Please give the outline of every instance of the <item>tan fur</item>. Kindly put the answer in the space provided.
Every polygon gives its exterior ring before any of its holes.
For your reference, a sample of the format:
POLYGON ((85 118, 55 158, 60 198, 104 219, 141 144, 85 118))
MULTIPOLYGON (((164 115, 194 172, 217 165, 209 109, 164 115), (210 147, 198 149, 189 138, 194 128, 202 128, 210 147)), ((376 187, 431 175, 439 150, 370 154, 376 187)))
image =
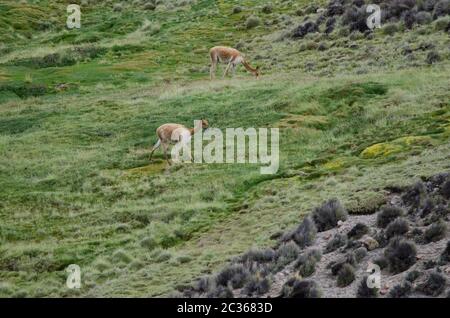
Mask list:
MULTIPOLYGON (((197 132, 197 128, 188 128, 184 125, 172 123, 168 123, 162 125, 156 129, 156 133, 158 137, 158 141, 153 147, 151 151, 150 158, 150 162, 154 151, 162 145, 163 150, 165 158, 170 165, 170 163, 168 159, 167 152, 169 145, 172 144, 184 141, 183 138, 188 138, 197 132)), ((202 119, 202 129, 208 128, 209 124, 207 120, 202 119)))
POLYGON ((222 77, 225 77, 230 69, 230 67, 234 76, 235 70, 237 65, 241 63, 246 69, 258 78, 260 74, 259 67, 254 68, 250 66, 241 53, 237 50, 233 48, 221 46, 217 46, 210 49, 210 60, 211 58, 210 76, 211 80, 215 78, 215 74, 218 63, 223 63, 228 64, 222 77))

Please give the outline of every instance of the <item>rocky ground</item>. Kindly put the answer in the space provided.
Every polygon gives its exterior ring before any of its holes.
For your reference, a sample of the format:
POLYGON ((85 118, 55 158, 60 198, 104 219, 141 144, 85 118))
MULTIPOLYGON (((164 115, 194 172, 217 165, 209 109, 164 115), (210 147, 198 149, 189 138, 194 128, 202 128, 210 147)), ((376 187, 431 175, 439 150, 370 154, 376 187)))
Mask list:
POLYGON ((405 189, 391 189, 387 202, 377 213, 366 215, 348 215, 337 199, 333 199, 316 208, 296 229, 279 235, 277 247, 261 250, 251 250, 232 261, 230 265, 217 274, 199 279, 194 285, 184 289, 178 296, 191 297, 403 297, 450 297, 450 237, 448 229, 450 222, 450 174, 443 173, 421 181, 405 189), (368 288, 365 283, 374 263, 381 269, 380 288, 368 288))

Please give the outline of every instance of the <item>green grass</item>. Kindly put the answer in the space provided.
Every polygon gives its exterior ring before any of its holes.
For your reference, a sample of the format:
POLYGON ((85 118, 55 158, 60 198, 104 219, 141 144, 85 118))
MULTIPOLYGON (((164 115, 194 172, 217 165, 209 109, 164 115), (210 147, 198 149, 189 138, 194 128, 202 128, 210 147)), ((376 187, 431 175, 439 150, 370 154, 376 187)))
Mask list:
MULTIPOLYGON (((449 39, 443 32, 426 33, 419 27, 417 34, 397 33, 392 38, 377 32, 373 41, 355 40, 359 49, 348 49, 345 38, 330 38, 338 44, 327 51, 299 51, 298 42, 274 40, 290 25, 261 25, 248 31, 244 26, 246 16, 256 14, 264 21, 295 12, 295 8, 284 2, 276 6, 273 14, 262 14, 254 1, 198 1, 189 7, 153 12, 126 6, 122 13, 113 12, 111 5, 90 5, 84 12, 83 32, 63 30, 56 22, 47 30, 26 38, 36 21, 24 22, 12 33, 0 33, 7 52, 0 60, 0 296, 165 296, 177 286, 220 267, 230 258, 250 247, 270 244, 270 234, 293 225, 314 206, 331 197, 339 197, 354 214, 371 211, 384 202, 383 189, 389 185, 404 185, 423 175, 449 170, 450 104, 448 59, 430 67, 424 62, 426 52, 418 51, 415 64, 405 60, 394 48, 396 41, 416 43, 432 39, 442 55, 449 39), (191 125, 198 118, 207 118, 213 128, 280 127, 280 169, 275 176, 261 176, 259 166, 244 164, 190 164, 168 167, 159 151, 152 164, 148 160, 150 148, 156 140, 155 129, 166 121, 191 125), (264 74, 257 82, 241 70, 235 80, 208 81, 208 48, 217 44, 233 45, 245 41, 245 51, 253 63, 262 65, 264 74), (72 263, 81 265, 84 286, 79 291, 67 290, 65 268, 72 263), (76 62, 62 65, 62 57, 74 54, 76 62), (97 48, 101 54, 91 56, 80 48, 97 48), (232 7, 239 3, 244 11, 231 16, 232 7), (161 26, 157 32, 147 30, 152 23, 161 26), (33 85, 44 85, 45 90, 34 93, 33 85), (60 83, 67 83, 68 89, 58 90, 60 83), (47 56, 58 52, 59 58, 52 60, 47 56), (314 63, 314 70, 307 70, 306 63, 314 63)), ((27 10, 57 17, 54 11, 26 6, 16 12, 18 19, 29 16, 27 10)), ((64 9, 63 2, 40 1, 40 8, 64 9)), ((12 16, 0 12, 2 24, 12 16)), ((8 2, 3 7, 15 8, 19 5, 8 2)))

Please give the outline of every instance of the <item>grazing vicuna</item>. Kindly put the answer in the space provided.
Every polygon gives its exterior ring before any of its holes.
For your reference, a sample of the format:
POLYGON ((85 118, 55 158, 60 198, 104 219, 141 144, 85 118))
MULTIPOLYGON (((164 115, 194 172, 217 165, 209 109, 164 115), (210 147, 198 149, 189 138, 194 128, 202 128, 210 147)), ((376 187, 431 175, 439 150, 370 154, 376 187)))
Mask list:
POLYGON ((216 69, 218 63, 223 63, 228 64, 224 72, 223 79, 227 74, 231 67, 232 73, 234 76, 235 72, 236 66, 240 63, 250 72, 258 78, 260 74, 258 65, 256 68, 251 67, 248 62, 244 59, 243 55, 237 50, 233 48, 221 46, 217 46, 210 49, 210 57, 211 61, 210 74, 211 81, 215 76, 216 69))
POLYGON ((179 124, 169 123, 162 125, 156 129, 156 133, 158 137, 158 140, 151 150, 150 161, 155 150, 162 146, 165 158, 170 165, 170 162, 167 155, 167 151, 170 144, 184 143, 189 142, 190 138, 194 134, 200 129, 204 129, 208 128, 209 124, 207 120, 201 119, 201 127, 188 128, 183 125, 179 124))

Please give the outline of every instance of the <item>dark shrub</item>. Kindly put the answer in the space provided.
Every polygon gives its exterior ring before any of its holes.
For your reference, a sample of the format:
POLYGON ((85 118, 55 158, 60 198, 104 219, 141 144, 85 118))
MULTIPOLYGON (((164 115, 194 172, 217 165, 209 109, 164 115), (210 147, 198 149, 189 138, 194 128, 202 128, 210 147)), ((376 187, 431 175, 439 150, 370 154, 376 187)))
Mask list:
POLYGON ((336 18, 334 17, 330 17, 326 22, 326 27, 324 32, 327 34, 332 33, 334 30, 336 22, 336 18))
POLYGON ((379 247, 382 248, 386 247, 389 242, 389 241, 386 236, 385 231, 380 230, 374 237, 374 239, 379 243, 379 247))
POLYGON ((378 297, 378 289, 374 287, 375 288, 369 288, 368 283, 367 285, 368 276, 366 276, 362 278, 357 288, 357 297, 360 298, 373 298, 378 297))
POLYGON ((357 263, 361 262, 361 260, 365 258, 367 255, 367 249, 365 247, 361 247, 357 249, 354 252, 355 259, 357 263))
POLYGON ((358 7, 358 8, 363 6, 365 3, 365 1, 363 0, 353 0, 352 4, 357 7, 358 7))
POLYGON ((249 16, 245 22, 245 27, 248 29, 254 28, 260 25, 261 24, 261 20, 256 16, 249 16))
POLYGON ((351 284, 355 279, 355 273, 354 269, 352 265, 345 263, 341 268, 338 273, 337 278, 337 286, 340 287, 345 287, 351 284))
POLYGON ((442 187, 440 193, 441 191, 442 197, 443 195, 446 199, 450 199, 450 178, 448 178, 448 180, 443 183, 442 187))
POLYGON ((331 267, 331 272, 334 276, 338 274, 338 273, 345 264, 349 264, 350 265, 355 266, 357 262, 353 253, 347 253, 344 257, 339 260, 335 262, 331 262, 328 266, 331 267))
POLYGON ((437 0, 426 0, 424 1, 419 3, 418 9, 422 10, 429 12, 432 12, 434 9, 435 4, 439 1, 437 0))
POLYGON ((432 51, 428 53, 426 59, 427 64, 433 64, 441 60, 441 56, 435 51, 432 51))
POLYGON ((339 248, 345 246, 347 243, 347 235, 338 233, 334 235, 334 236, 327 244, 325 249, 325 253, 329 253, 334 251, 339 248))
POLYGON ((429 198, 427 198, 423 203, 422 207, 421 205, 420 216, 423 218, 430 214, 433 210, 435 207, 435 202, 433 199, 429 198))
POLYGON ((418 279, 416 278, 419 278, 422 274, 422 273, 416 270, 414 270, 410 272, 406 275, 405 280, 412 283, 418 279))
POLYGON ((369 227, 366 225, 362 223, 357 223, 348 233, 347 235, 349 239, 360 239, 361 237, 369 232, 369 227))
POLYGON ((326 9, 325 14, 330 17, 338 15, 338 16, 343 14, 345 10, 344 6, 342 2, 343 1, 335 0, 334 1, 330 1, 326 9))
POLYGON ((294 30, 292 34, 292 38, 296 39, 303 38, 306 34, 320 31, 316 23, 309 21, 306 22, 300 25, 295 29, 294 30))
POLYGON ((412 11, 407 11, 403 16, 403 18, 404 24, 407 29, 412 29, 412 28, 417 21, 416 14, 416 12, 411 10, 412 11))
POLYGON ((145 3, 143 7, 144 10, 147 10, 152 11, 156 9, 156 5, 152 3, 148 2, 149 3, 145 3))
POLYGON ((423 266, 425 267, 423 268, 427 270, 432 268, 436 266, 437 264, 437 262, 433 260, 428 260, 426 261, 425 261, 423 266))
POLYGON ((213 278, 209 276, 204 276, 206 277, 201 277, 195 284, 193 289, 197 292, 201 293, 205 293, 209 291, 213 287, 215 287, 213 278))
POLYGON ((321 258, 321 254, 320 250, 316 249, 314 249, 306 252, 305 252, 299 256, 294 266, 299 272, 299 274, 303 277, 308 277, 312 275, 314 273, 316 264, 321 258))
POLYGON ((243 10, 241 6, 234 6, 232 10, 232 13, 235 14, 242 12, 242 10, 243 10))
POLYGON ((388 3, 388 10, 390 17, 400 17, 405 11, 409 11, 414 8, 415 4, 416 4, 416 0, 390 0, 388 3))
POLYGON ((360 241, 356 240, 348 240, 347 245, 345 247, 346 251, 348 249, 354 249, 364 246, 364 243, 360 241))
MULTIPOLYGON (((443 186, 441 185, 448 180, 450 180, 450 173, 441 173, 434 175, 429 178, 429 182, 431 183, 431 188, 435 187, 435 186, 439 187, 443 186)), ((445 20, 447 19, 442 19, 445 20)))
POLYGON ((263 6, 261 11, 266 14, 269 14, 273 12, 273 6, 271 4, 267 4, 263 6))
POLYGON ((425 230, 424 235, 424 239, 426 243, 438 241, 444 238, 447 232, 447 227, 446 223, 441 220, 439 220, 439 221, 433 224, 425 230))
POLYGON ((316 237, 317 231, 316 225, 315 224, 309 216, 305 217, 301 224, 293 234, 292 239, 302 248, 309 246, 314 243, 316 237))
POLYGON ((234 288, 241 288, 246 282, 250 277, 250 272, 241 264, 232 264, 224 269, 217 275, 216 280, 217 284, 221 286, 226 286, 229 284, 234 288))
POLYGON ((375 264, 379 266, 381 268, 379 269, 384 269, 388 267, 389 263, 387 258, 383 256, 381 256, 377 258, 372 262, 375 264))
POLYGON ((254 262, 259 263, 265 263, 270 262, 274 260, 276 256, 276 252, 272 249, 270 248, 266 248, 268 249, 251 249, 244 254, 238 258, 238 261, 244 263, 254 262))
POLYGON ((408 281, 405 281, 404 283, 396 285, 391 289, 388 295, 388 297, 393 298, 404 298, 408 296, 412 293, 412 288, 413 288, 412 284, 408 281))
POLYGON ((368 15, 365 11, 365 6, 360 8, 359 8, 355 6, 351 6, 346 9, 343 15, 342 20, 342 24, 344 25, 348 25, 351 32, 352 31, 358 31, 362 33, 368 30, 367 21, 366 22, 368 15))
POLYGON ((399 236, 403 235, 409 231, 409 226, 407 220, 403 218, 397 218, 388 225, 386 229, 386 235, 388 239, 389 239, 395 236, 399 236))
POLYGON ((311 280, 296 280, 293 284, 290 293, 287 297, 290 298, 320 298, 321 296, 321 292, 316 282, 315 282, 311 280))
POLYGON ((426 196, 426 188, 422 181, 419 181, 408 189, 402 196, 402 199, 404 203, 413 207, 418 207, 425 198, 426 196))
POLYGON ((284 243, 277 249, 277 258, 281 258, 282 257, 287 260, 291 261, 295 260, 298 256, 300 252, 300 249, 297 244, 291 241, 290 242, 284 243))
POLYGON ((314 4, 309 5, 305 10, 305 13, 308 14, 312 14, 316 13, 319 8, 318 5, 314 4))
POLYGON ((224 286, 218 285, 210 290, 207 295, 206 297, 209 298, 233 298, 234 296, 232 291, 228 286, 224 286))
POLYGON ((415 245, 412 242, 405 240, 400 237, 393 237, 388 246, 385 250, 385 255, 387 259, 389 264, 389 268, 390 272, 396 274, 404 271, 411 267, 416 261, 416 257, 417 253, 415 245))
POLYGON ((428 276, 425 282, 424 282, 418 286, 417 286, 416 290, 421 292, 425 294, 426 295, 436 297, 438 296, 444 291, 446 283, 446 278, 441 274, 437 272, 431 272, 428 276))
POLYGON ((296 276, 292 277, 290 277, 284 284, 282 287, 279 297, 287 298, 291 294, 293 286, 295 283, 301 281, 299 280, 301 279, 296 276))
POLYGON ((317 26, 320 26, 326 19, 327 18, 323 15, 320 15, 316 20, 315 22, 317 26))
POLYGON ((326 43, 324 42, 320 42, 317 48, 319 51, 324 51, 328 49, 328 47, 326 43))
POLYGON ((416 13, 416 19, 417 23, 423 25, 423 24, 427 24, 431 23, 433 19, 430 13, 423 11, 416 13))
POLYGON ((337 199, 331 199, 319 207, 315 208, 312 214, 315 223, 319 232, 328 230, 336 227, 339 220, 347 220, 347 211, 345 210, 337 199))
POLYGON ((448 241, 446 247, 442 253, 440 257, 440 261, 443 263, 446 263, 450 262, 450 241, 448 241))
POLYGON ((448 0, 440 0, 435 4, 433 14, 433 18, 435 18, 435 19, 441 16, 444 16, 450 14, 450 1, 448 0))
POLYGON ((380 227, 384 228, 390 223, 397 218, 404 215, 404 211, 401 208, 393 206, 388 206, 386 207, 385 207, 378 213, 377 218, 377 225, 380 227))
POLYGON ((270 283, 268 279, 259 275, 254 275, 250 280, 244 287, 243 291, 246 295, 251 296, 257 295, 258 296, 268 292, 270 288, 270 283))
POLYGON ((293 232, 289 232, 282 236, 281 241, 286 242, 292 239, 296 243, 302 248, 309 246, 314 243, 317 233, 317 229, 315 224, 309 216, 305 217, 301 224, 293 232))

